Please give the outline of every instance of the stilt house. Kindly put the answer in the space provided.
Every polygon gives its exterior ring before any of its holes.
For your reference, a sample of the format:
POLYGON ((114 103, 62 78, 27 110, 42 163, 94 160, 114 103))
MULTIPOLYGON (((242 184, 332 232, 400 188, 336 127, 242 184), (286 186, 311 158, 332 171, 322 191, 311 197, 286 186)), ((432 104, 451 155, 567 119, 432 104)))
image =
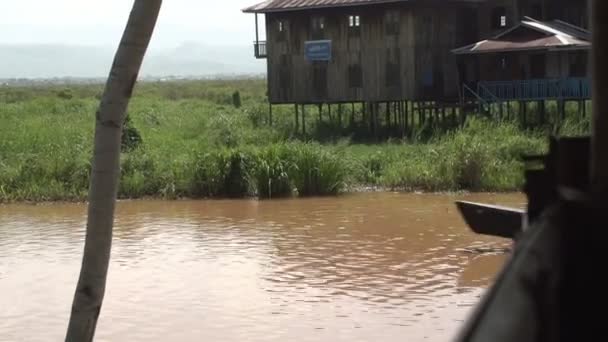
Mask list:
MULTIPOLYGON (((519 27, 508 34, 516 34, 530 26, 531 19, 522 24, 521 18, 530 17, 544 22, 559 20, 570 24, 543 24, 551 32, 557 25, 579 27, 581 33, 588 24, 586 0, 299 0, 269 0, 247 8, 242 11, 255 14, 256 30, 254 45, 255 58, 267 58, 268 95, 270 104, 329 104, 340 103, 401 104, 405 101, 432 101, 436 103, 457 103, 461 100, 463 83, 502 79, 510 80, 536 76, 541 63, 547 62, 547 73, 539 76, 548 77, 555 71, 550 63, 558 63, 550 57, 546 60, 531 60, 525 69, 518 68, 507 75, 504 68, 495 69, 503 74, 479 73, 469 66, 471 60, 480 61, 479 70, 491 70, 493 61, 485 58, 463 60, 462 55, 475 53, 469 45, 497 35, 514 27, 519 27), (265 15, 265 41, 260 40, 258 15, 265 15), (517 74, 523 70, 529 74, 517 74)), ((587 66, 577 65, 570 70, 578 75, 587 66)), ((585 58, 573 50, 572 59, 585 58)), ((507 38, 508 33, 497 37, 507 38)), ((568 32, 578 31, 568 27, 568 32)), ((561 59, 559 63, 571 63, 561 59)))

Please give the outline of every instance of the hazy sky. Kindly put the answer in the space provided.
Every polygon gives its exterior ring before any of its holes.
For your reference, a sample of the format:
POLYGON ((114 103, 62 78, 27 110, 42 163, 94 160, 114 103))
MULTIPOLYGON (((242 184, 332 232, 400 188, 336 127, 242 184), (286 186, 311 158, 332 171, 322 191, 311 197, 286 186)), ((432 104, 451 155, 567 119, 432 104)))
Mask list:
MULTIPOLYGON (((132 0, 0 0, 0 44, 42 44, 115 45, 119 40, 133 2, 132 0)), ((250 44, 255 36, 254 14, 244 14, 240 10, 261 0, 164 0, 151 48, 174 47, 185 41, 194 41, 200 43, 214 45, 243 45, 250 44)))

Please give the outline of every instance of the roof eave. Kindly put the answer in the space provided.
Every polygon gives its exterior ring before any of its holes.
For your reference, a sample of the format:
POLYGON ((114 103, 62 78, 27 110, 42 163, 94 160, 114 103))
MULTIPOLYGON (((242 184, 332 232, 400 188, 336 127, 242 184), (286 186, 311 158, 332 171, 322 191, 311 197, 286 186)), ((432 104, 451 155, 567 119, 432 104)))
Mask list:
POLYGON ((492 54, 512 52, 534 51, 545 50, 551 52, 565 51, 584 50, 589 50, 590 46, 573 45, 571 46, 565 46, 561 47, 557 46, 548 47, 544 46, 527 48, 498 49, 492 50, 484 50, 476 51, 478 50, 466 51, 458 51, 462 49, 452 50, 452 53, 458 55, 469 55, 492 54))
MULTIPOLYGON (((291 12, 301 11, 315 9, 337 8, 352 7, 357 7, 372 6, 392 3, 407 2, 413 2, 417 0, 377 0, 379 1, 360 3, 343 3, 335 4, 311 5, 298 7, 282 8, 255 8, 261 5, 260 4, 242 9, 242 13, 259 13, 263 14, 268 13, 291 12)), ((478 3, 486 1, 484 0, 448 0, 449 2, 464 3, 478 3)))
POLYGON ((297 7, 283 8, 255 9, 256 6, 246 8, 241 12, 248 13, 269 13, 290 12, 301 11, 315 9, 337 8, 352 7, 357 7, 370 6, 382 4, 402 2, 410 0, 385 0, 381 1, 377 1, 372 3, 349 3, 341 4, 313 5, 297 7))

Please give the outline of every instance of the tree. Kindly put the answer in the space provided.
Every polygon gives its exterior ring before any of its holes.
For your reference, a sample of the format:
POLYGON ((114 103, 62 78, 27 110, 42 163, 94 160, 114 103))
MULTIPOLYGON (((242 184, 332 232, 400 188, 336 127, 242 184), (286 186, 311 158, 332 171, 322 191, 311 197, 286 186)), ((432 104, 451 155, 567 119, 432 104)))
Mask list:
POLYGON ((135 0, 133 7, 114 60, 96 116, 93 163, 90 186, 86 238, 80 275, 74 297, 70 319, 65 341, 85 342, 93 339, 105 292, 106 280, 110 256, 115 206, 120 172, 120 156, 122 129, 127 107, 155 26, 161 6, 162 0, 135 0))

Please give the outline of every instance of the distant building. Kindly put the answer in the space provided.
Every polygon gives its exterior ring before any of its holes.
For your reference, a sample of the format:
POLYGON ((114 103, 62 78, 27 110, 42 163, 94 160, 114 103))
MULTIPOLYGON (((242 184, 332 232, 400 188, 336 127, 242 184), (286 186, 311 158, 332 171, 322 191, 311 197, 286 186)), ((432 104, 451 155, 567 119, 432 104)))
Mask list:
POLYGON ((486 100, 512 101, 571 100, 590 98, 590 88, 588 63, 591 37, 589 31, 559 20, 549 21, 538 21, 527 17, 514 27, 488 39, 454 50, 453 53, 461 57, 459 65, 461 81, 486 100))
MULTIPOLYGON (((473 58, 458 58, 463 56, 476 54, 473 48, 456 49, 482 40, 514 27, 518 28, 498 37, 506 38, 524 31, 531 19, 521 24, 520 18, 529 17, 542 20, 549 31, 561 24, 545 24, 557 18, 582 29, 566 29, 583 32, 588 25, 586 0, 319 0, 269 0, 242 10, 256 15, 256 39, 254 43, 254 53, 257 58, 267 58, 268 92, 270 104, 387 103, 403 103, 407 101, 432 101, 436 103, 457 103, 461 97, 463 82, 489 80, 512 80, 538 77, 563 76, 555 73, 553 55, 548 56, 546 74, 537 70, 544 61, 541 57, 534 57, 524 69, 514 69, 507 73, 505 68, 493 66, 493 57, 473 58), (265 15, 266 41, 259 41, 258 14, 265 15), (477 71, 471 65, 472 61, 481 63, 477 71)), ((571 72, 579 74, 575 69, 587 67, 575 63, 571 72)), ((509 63, 511 58, 496 57, 502 62, 509 63)), ((572 59, 580 56, 573 52, 572 59)))

